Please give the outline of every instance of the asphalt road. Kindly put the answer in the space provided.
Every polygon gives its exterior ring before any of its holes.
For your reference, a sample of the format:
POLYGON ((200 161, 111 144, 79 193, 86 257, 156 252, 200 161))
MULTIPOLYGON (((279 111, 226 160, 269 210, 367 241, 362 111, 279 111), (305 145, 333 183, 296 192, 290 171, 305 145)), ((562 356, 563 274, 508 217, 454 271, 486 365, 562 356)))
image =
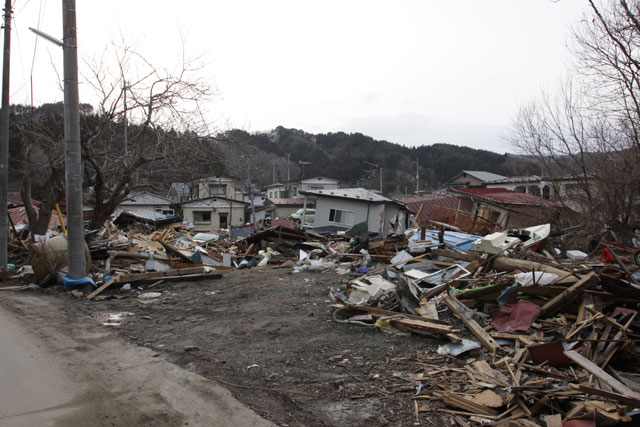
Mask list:
POLYGON ((85 325, 70 325, 64 322, 62 314, 41 296, 10 294, 4 290, 0 296, 0 426, 7 427, 20 426, 184 426, 269 426, 273 425, 233 398, 229 391, 210 380, 169 363, 148 349, 135 346, 119 338, 105 327, 97 326, 90 321, 85 325))

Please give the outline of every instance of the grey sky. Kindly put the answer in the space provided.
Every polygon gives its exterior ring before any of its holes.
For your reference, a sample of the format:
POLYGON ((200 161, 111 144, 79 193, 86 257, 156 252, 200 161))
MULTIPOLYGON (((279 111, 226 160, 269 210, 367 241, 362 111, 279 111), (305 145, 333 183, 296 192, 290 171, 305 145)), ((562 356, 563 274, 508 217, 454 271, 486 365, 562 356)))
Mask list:
MULTIPOLYGON (((111 42, 123 38, 157 66, 172 68, 182 49, 181 38, 185 40, 187 56, 202 56, 207 65, 206 76, 219 90, 221 97, 207 108, 218 127, 240 127, 252 131, 268 130, 280 125, 315 132, 357 132, 409 146, 444 142, 503 152, 510 149, 502 139, 520 105, 539 94, 542 87, 553 86, 566 70, 569 57, 565 48, 569 25, 577 24, 588 4, 579 0, 564 0, 556 3, 549 0, 387 1, 218 0, 166 1, 115 0, 96 2, 77 1, 80 56, 97 56, 111 42)), ((61 33, 61 0, 15 0, 15 29, 12 50, 12 103, 29 103, 29 83, 33 60, 34 104, 63 100, 58 84, 62 55, 59 48, 39 40, 34 56, 35 36, 26 30, 30 26, 59 37, 61 33)), ((81 102, 94 102, 88 89, 81 87, 81 102)))

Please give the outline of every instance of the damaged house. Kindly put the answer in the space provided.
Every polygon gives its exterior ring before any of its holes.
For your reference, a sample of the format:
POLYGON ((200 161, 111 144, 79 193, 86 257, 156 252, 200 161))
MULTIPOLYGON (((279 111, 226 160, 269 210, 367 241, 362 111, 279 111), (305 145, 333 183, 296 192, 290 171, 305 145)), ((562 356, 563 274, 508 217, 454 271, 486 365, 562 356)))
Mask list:
POLYGON ((357 224, 366 223, 368 233, 383 236, 404 232, 407 224, 409 210, 404 204, 387 198, 362 188, 343 189, 308 191, 299 191, 306 199, 311 198, 315 199, 314 232, 347 230, 357 224))
POLYGON ((454 218, 448 218, 441 221, 454 225, 460 226, 462 221, 467 222, 466 226, 460 227, 472 232, 487 233, 503 229, 527 227, 546 222, 557 222, 563 208, 561 204, 527 193, 523 193, 500 188, 453 188, 449 190, 460 198, 457 211, 453 213, 454 218))
POLYGON ((182 213, 183 221, 187 221, 193 224, 195 232, 209 233, 218 231, 222 229, 228 229, 232 226, 242 226, 245 222, 245 207, 249 205, 245 202, 218 197, 209 197, 207 198, 193 200, 182 204, 182 213))

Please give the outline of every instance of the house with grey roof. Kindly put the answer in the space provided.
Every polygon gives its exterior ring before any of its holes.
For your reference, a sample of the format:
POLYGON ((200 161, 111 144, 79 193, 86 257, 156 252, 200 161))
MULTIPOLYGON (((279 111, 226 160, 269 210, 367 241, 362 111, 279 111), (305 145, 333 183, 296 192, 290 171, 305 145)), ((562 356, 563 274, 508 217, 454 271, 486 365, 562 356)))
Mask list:
POLYGON ((175 182, 172 183, 168 192, 167 197, 178 203, 183 202, 190 200, 191 196, 191 186, 187 183, 175 182))
POLYGON ((176 214, 171 204, 175 203, 170 198, 155 194, 148 191, 142 191, 129 194, 126 199, 121 202, 116 208, 114 215, 116 217, 125 211, 140 214, 151 211, 157 214, 166 215, 170 216, 176 214))
POLYGON ((339 181, 335 179, 323 176, 318 176, 299 180, 295 180, 272 184, 267 187, 267 198, 299 198, 302 191, 332 190, 338 188, 339 181))
POLYGON ((474 187, 483 186, 486 182, 494 181, 506 178, 505 176, 500 175, 484 171, 474 171, 464 170, 459 173, 447 181, 444 185, 446 187, 474 187))
POLYGON ((357 224, 366 224, 368 233, 372 235, 384 236, 403 233, 407 225, 409 209, 404 204, 387 198, 383 196, 362 188, 352 188, 348 189, 316 190, 303 190, 298 192, 307 199, 311 198, 315 199, 314 231, 319 232, 347 230, 357 224))

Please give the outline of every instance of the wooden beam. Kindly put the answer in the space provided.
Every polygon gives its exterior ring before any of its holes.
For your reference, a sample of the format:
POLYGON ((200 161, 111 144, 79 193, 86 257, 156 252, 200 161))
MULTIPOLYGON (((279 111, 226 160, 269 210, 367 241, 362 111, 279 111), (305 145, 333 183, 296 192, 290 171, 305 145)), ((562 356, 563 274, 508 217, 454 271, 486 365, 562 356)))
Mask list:
POLYGON ((87 301, 92 299, 114 283, 115 283, 119 276, 115 276, 117 277, 111 279, 95 290, 86 297, 87 301))
POLYGON ((458 252, 450 250, 440 249, 436 249, 431 251, 431 253, 437 256, 441 256, 450 258, 458 260, 466 261, 470 262, 478 260, 481 257, 472 255, 465 253, 458 252))
POLYGON ((189 275, 206 273, 208 271, 203 267, 189 267, 191 268, 186 268, 156 272, 151 272, 122 275, 116 278, 116 282, 120 283, 125 282, 134 282, 144 280, 157 280, 172 277, 176 277, 189 275))
POLYGON ((590 385, 580 384, 571 384, 570 382, 569 386, 574 389, 578 390, 587 394, 599 396, 619 402, 625 404, 635 407, 640 406, 640 400, 635 398, 597 388, 590 385))
POLYGON ((640 399, 640 394, 638 394, 606 372, 598 366, 580 354, 573 350, 568 351, 564 351, 564 354, 574 362, 605 383, 615 391, 627 397, 635 399, 640 399))
POLYGON ((597 282, 597 277, 593 271, 587 275, 552 299, 545 304, 541 309, 540 316, 543 316, 551 314, 565 303, 566 303, 568 298, 583 291, 592 286, 597 282))
POLYGON ((475 320, 465 315, 462 308, 458 302, 449 296, 446 296, 443 300, 444 304, 461 320, 462 320, 469 329, 488 350, 493 354, 500 346, 475 320))

